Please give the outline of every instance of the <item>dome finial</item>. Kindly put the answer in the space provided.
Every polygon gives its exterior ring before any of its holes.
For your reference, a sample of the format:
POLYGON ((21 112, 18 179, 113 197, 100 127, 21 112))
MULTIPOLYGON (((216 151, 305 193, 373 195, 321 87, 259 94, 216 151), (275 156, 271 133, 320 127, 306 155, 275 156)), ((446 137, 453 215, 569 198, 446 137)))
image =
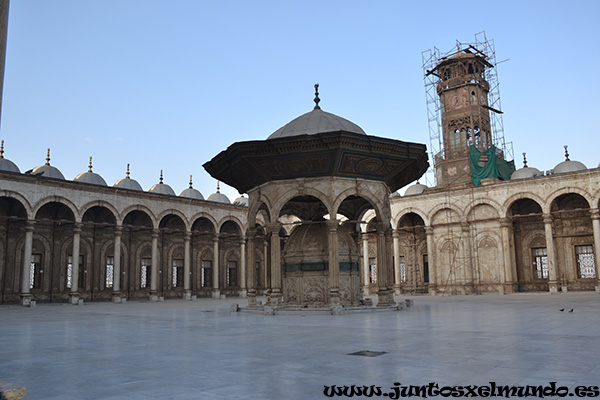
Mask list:
POLYGON ((46 162, 45 165, 49 166, 50 164, 50 150, 48 147, 47 152, 46 162))
POLYGON ((163 171, 161 168, 160 174, 160 178, 159 183, 162 184, 163 184, 163 171))
POLYGON ((126 179, 130 179, 130 165, 128 162, 126 172, 126 179))
POLYGON ((522 153, 523 157, 523 167, 526 168, 527 168, 527 164, 526 153, 524 152, 522 153))
POLYGON ((566 145, 564 145, 565 151, 565 161, 570 161, 569 156, 568 150, 568 146, 566 145))
POLYGON ((90 155, 89 160, 88 172, 92 173, 90 172, 92 172, 92 158, 90 155))
POLYGON ((4 141, 3 139, 0 143, 0 159, 1 159, 5 158, 3 157, 4 151, 4 141))
POLYGON ((220 193, 220 188, 219 181, 217 181, 217 191, 215 192, 220 193))
POLYGON ((190 175, 189 188, 191 189, 193 188, 192 183, 192 175, 190 175))
POLYGON ((319 103, 320 102, 319 95, 318 91, 319 85, 317 82, 314 86, 315 88, 315 100, 314 98, 315 105, 314 109, 316 110, 320 110, 319 103))

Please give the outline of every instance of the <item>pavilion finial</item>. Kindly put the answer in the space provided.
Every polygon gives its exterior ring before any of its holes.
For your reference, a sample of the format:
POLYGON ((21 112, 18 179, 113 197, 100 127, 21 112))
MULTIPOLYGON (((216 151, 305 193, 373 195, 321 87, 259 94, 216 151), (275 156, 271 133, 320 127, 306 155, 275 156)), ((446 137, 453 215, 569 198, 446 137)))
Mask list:
POLYGON ((50 148, 48 148, 47 151, 46 163, 45 165, 49 166, 50 164, 50 148))
POLYGON ((192 175, 190 175, 189 188, 191 189, 193 188, 192 183, 192 175))
POLYGON ((0 159, 1 159, 5 158, 3 157, 4 151, 4 141, 3 139, 0 143, 0 159))
POLYGON ((160 173, 160 177, 159 184, 163 184, 163 170, 161 169, 160 173))
POLYGON ((527 168, 527 164, 526 153, 524 152, 522 153, 523 157, 523 167, 526 168, 527 168))
POLYGON ((217 191, 215 192, 220 193, 220 188, 219 181, 217 181, 217 191))
POLYGON ((570 161, 569 156, 568 150, 568 146, 566 145, 564 145, 565 153, 565 161, 570 161))
POLYGON ((89 160, 88 172, 92 173, 90 172, 92 172, 92 158, 90 155, 89 160))
POLYGON ((126 179, 130 179, 130 165, 128 162, 126 172, 126 179))
POLYGON ((315 100, 314 98, 315 105, 314 109, 316 110, 320 110, 319 104, 320 100, 318 91, 319 85, 318 83, 314 85, 315 89, 315 100))

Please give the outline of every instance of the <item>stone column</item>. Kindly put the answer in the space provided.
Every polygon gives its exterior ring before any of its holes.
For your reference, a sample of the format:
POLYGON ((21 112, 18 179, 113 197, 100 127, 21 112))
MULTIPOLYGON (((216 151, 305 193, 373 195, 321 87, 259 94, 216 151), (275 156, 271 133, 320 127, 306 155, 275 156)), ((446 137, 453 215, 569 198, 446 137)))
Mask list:
POLYGON ((465 260, 464 267, 464 278, 465 280, 464 285, 464 289, 465 293, 474 293, 474 269, 472 253, 472 247, 470 231, 470 226, 468 222, 462 222, 461 227, 462 235, 464 239, 464 253, 465 260))
POLYGON ((32 298, 30 291, 30 278, 31 280, 30 272, 31 266, 32 248, 33 234, 35 221, 28 220, 25 229, 25 235, 24 254, 21 277, 21 304, 24 306, 29 306, 31 302, 32 298))
POLYGON ((600 293, 600 210, 596 209, 590 210, 592 222, 593 230, 594 245, 594 249, 596 276, 596 280, 595 289, 597 293, 600 293))
POLYGON ((255 274, 256 266, 256 244, 255 246, 256 229, 248 229, 247 233, 248 241, 247 246, 248 250, 247 255, 247 261, 248 269, 247 273, 248 301, 248 307, 256 307, 256 284, 255 282, 256 278, 255 274))
POLYGON ((328 231, 328 251, 329 273, 329 302, 331 306, 336 306, 340 304, 340 285, 339 262, 339 255, 338 232, 337 232, 339 221, 335 219, 327 221, 328 231))
POLYGON ((184 235, 184 295, 184 299, 191 300, 191 284, 190 286, 191 269, 190 267, 191 263, 190 244, 192 235, 190 231, 186 231, 184 235))
POLYGON ((114 245, 113 268, 113 286, 112 301, 118 303, 122 301, 120 290, 121 266, 120 267, 121 255, 121 245, 122 227, 118 225, 115 229, 114 236, 114 245))
POLYGON ((558 293, 557 270, 553 237, 552 224, 552 216, 549 214, 543 214, 543 219, 545 231, 546 247, 547 251, 548 269, 548 284, 550 293, 558 293))
POLYGON ((513 292, 513 287, 515 282, 515 278, 512 272, 513 269, 511 255, 512 250, 510 238, 510 228, 512 224, 508 218, 500 218, 500 223, 502 238, 502 256, 504 267, 504 285, 503 289, 504 293, 509 293, 513 292))
POLYGON ((158 292, 157 288, 158 278, 158 244, 159 230, 153 229, 151 236, 152 241, 151 256, 151 264, 150 295, 150 301, 158 301, 158 292))
POLYGON ((246 277, 247 273, 246 268, 246 240, 243 238, 241 238, 240 243, 240 288, 239 297, 247 297, 246 282, 246 277))
POLYGON ((220 298, 219 281, 219 259, 220 261, 219 253, 219 236, 215 235, 213 242, 213 288, 212 297, 218 299, 220 298))
POLYGON ((392 251, 392 245, 391 230, 379 223, 377 231, 377 270, 378 302, 377 306, 388 306, 394 303, 393 296, 393 291, 390 284, 391 278, 393 271, 391 263, 392 261, 391 255, 392 251))
MULTIPOLYGON (((395 230, 392 235, 393 239, 393 245, 394 267, 394 292, 397 294, 401 294, 401 288, 402 284, 401 277, 400 252, 399 233, 395 230)), ((405 271, 406 274, 406 268, 405 271)))
POLYGON ((266 294, 271 292, 270 275, 270 265, 269 246, 267 237, 266 228, 265 229, 265 236, 263 240, 263 257, 264 261, 263 266, 263 279, 264 293, 266 294))
POLYGON ((434 227, 430 226, 426 226, 425 230, 427 238, 427 250, 428 260, 429 280, 428 291, 430 295, 435 295, 437 291, 436 275, 435 254, 434 227))
POLYGON ((78 286, 79 280, 79 266, 80 244, 80 236, 82 229, 82 223, 76 223, 73 232, 72 262, 71 285, 71 290, 69 300, 71 304, 78 304, 79 296, 79 290, 78 286))
POLYGON ((281 247, 279 233, 281 227, 281 223, 274 223, 267 225, 267 230, 270 236, 271 262, 271 293, 270 295, 271 299, 270 303, 273 305, 278 305, 282 299, 282 292, 281 255, 281 247))
POLYGON ((366 296, 370 294, 369 288, 370 282, 370 276, 369 253, 369 249, 368 234, 362 232, 362 240, 363 260, 362 264, 363 268, 362 267, 363 275, 362 273, 363 279, 363 296, 366 296))

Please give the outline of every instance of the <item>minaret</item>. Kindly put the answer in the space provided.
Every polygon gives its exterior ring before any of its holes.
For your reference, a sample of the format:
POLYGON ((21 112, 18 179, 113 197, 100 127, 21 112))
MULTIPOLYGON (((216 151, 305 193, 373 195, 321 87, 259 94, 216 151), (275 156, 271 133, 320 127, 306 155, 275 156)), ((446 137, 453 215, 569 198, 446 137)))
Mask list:
MULTIPOLYGON (((438 185, 447 185, 467 182, 471 181, 469 149, 472 144, 480 151, 484 151, 493 146, 489 110, 496 112, 488 104, 488 93, 491 87, 485 78, 484 70, 494 67, 486 59, 485 55, 472 46, 470 46, 449 56, 441 58, 440 61, 430 73, 435 74, 439 80, 437 86, 437 93, 440 98, 443 151, 435 156, 434 164, 438 185)), ((480 160, 481 163, 487 160, 480 160)))

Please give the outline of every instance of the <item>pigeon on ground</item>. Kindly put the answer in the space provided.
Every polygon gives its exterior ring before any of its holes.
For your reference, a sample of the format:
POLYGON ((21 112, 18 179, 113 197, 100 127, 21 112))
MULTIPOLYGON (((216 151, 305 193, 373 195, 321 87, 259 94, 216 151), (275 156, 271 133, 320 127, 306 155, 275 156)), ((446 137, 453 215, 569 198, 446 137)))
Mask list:
POLYGON ((558 311, 564 312, 565 309, 563 308, 558 311))
POLYGON ((570 313, 574 312, 574 309, 572 309, 569 311, 570 313))

